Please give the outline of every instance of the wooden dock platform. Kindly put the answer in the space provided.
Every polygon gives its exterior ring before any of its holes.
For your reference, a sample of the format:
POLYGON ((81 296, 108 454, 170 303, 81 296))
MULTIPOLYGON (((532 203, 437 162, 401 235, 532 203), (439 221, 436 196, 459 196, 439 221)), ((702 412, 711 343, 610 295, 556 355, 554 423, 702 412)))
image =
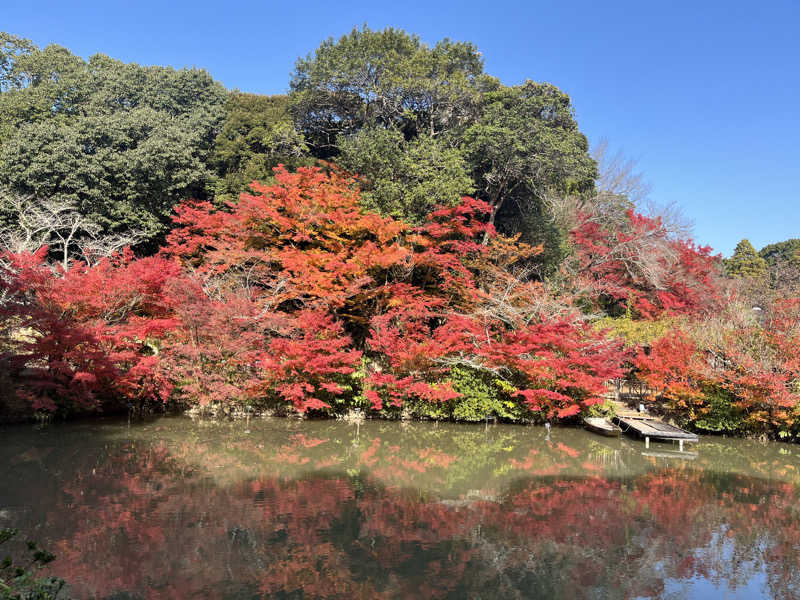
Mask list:
POLYGON ((626 433, 632 432, 645 439, 646 447, 649 447, 649 443, 650 439, 667 441, 678 441, 682 450, 684 442, 697 442, 699 439, 697 435, 686 431, 676 426, 668 424, 652 416, 640 415, 622 414, 614 417, 613 421, 626 433))
POLYGON ((605 400, 612 405, 614 414, 613 422, 621 428, 624 433, 633 433, 644 439, 646 448, 649 448, 650 439, 666 441, 678 441, 681 453, 683 453, 683 442, 698 442, 700 438, 695 434, 684 430, 676 426, 664 422, 660 419, 645 412, 640 412, 630 406, 630 403, 639 403, 639 409, 643 411, 642 402, 646 392, 646 386, 640 382, 624 382, 615 380, 613 390, 610 385, 605 400))

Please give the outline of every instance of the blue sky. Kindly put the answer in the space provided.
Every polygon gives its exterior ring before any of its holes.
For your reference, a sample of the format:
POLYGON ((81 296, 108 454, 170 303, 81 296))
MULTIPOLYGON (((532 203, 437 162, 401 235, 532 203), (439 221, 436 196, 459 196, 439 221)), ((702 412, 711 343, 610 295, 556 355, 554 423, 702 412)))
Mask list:
POLYGON ((431 44, 444 37, 475 42, 484 55, 486 70, 510 85, 528 78, 554 83, 571 95, 580 127, 593 142, 605 137, 613 147, 636 159, 652 186, 651 198, 659 204, 677 203, 695 224, 695 238, 728 256, 740 238, 748 237, 756 247, 800 235, 800 157, 798 150, 800 130, 800 0, 725 1, 545 2, 398 2, 205 2, 133 0, 126 2, 4 0, 0 18, 0 29, 33 39, 39 45, 56 42, 85 57, 97 52, 136 63, 204 67, 228 87, 259 93, 284 93, 295 59, 313 50, 325 37, 337 37, 366 22, 373 30, 392 25, 418 34, 431 44))

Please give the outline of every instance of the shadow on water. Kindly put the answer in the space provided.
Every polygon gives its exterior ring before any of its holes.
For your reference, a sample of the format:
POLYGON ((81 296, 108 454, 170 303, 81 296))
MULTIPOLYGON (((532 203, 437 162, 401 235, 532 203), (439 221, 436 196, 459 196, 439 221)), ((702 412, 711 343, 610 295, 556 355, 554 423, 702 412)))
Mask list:
POLYGON ((548 438, 543 429, 509 426, 480 427, 446 424, 367 422, 357 426, 338 422, 299 422, 282 419, 224 423, 164 417, 131 425, 113 420, 35 428, 19 427, 1 429, 0 527, 14 525, 44 544, 58 556, 52 572, 68 580, 75 597, 120 598, 259 598, 700 598, 726 595, 731 598, 796 598, 800 596, 800 463, 797 447, 735 440, 702 441, 692 461, 643 455, 644 445, 632 440, 606 440, 579 430, 554 429, 548 438))

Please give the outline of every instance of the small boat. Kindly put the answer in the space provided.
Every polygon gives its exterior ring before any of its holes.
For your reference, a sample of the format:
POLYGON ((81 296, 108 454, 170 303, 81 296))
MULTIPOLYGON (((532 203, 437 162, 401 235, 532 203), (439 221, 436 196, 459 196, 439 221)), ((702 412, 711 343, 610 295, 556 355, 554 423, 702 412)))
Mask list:
POLYGON ((583 419, 585 427, 589 430, 595 433, 608 437, 619 437, 622 431, 620 427, 612 423, 608 419, 601 417, 587 417, 583 419))

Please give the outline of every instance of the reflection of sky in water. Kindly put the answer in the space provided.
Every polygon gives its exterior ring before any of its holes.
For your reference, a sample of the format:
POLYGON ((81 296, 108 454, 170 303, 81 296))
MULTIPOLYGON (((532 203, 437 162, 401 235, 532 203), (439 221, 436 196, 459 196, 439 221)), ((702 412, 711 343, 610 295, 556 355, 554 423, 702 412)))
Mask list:
POLYGON ((771 598, 766 586, 767 580, 766 576, 763 571, 757 573, 750 579, 733 590, 723 581, 716 584, 708 579, 696 578, 686 581, 676 581, 669 579, 665 579, 665 586, 664 599, 673 600, 688 598, 730 600, 751 600, 759 598, 771 598))
MULTIPOLYGON (((764 598, 771 598, 768 586, 768 579, 766 571, 769 565, 758 565, 752 562, 747 562, 737 565, 738 573, 734 574, 732 579, 737 582, 735 586, 730 585, 727 579, 711 579, 703 577, 696 577, 681 579, 665 577, 663 597, 666 600, 680 600, 689 598, 706 599, 737 600, 750 600, 764 598)), ((732 544, 723 544, 723 553, 728 564, 735 564, 732 544)), ((696 550, 695 554, 701 562, 706 560, 707 556, 714 553, 714 548, 708 547, 696 550)), ((724 526, 720 531, 714 533, 714 538, 726 535, 724 526)), ((640 597, 635 600, 644 600, 648 597, 640 597)))
POLYGON ((800 598, 800 463, 796 446, 707 438, 682 456, 669 444, 644 445, 634 439, 605 439, 579 430, 554 429, 549 437, 536 427, 367 422, 360 425, 279 419, 226 423, 167 418, 130 426, 110 420, 37 428, 23 427, 0 429, 0 526, 18 527, 59 555, 52 572, 69 579, 75 596, 178 597, 246 598, 267 595, 343 598, 421 597, 442 598, 781 598, 800 598))

